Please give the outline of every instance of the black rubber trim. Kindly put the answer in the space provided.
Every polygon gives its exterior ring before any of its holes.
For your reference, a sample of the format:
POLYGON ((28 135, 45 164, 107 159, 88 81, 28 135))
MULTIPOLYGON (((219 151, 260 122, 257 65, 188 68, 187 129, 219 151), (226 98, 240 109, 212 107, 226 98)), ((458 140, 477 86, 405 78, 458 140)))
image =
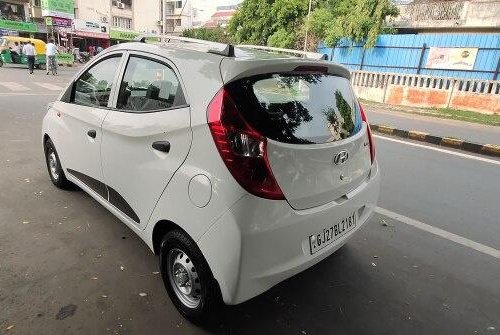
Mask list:
POLYGON ((138 216, 132 208, 128 203, 117 191, 112 188, 108 186, 109 198, 109 202, 122 212, 133 220, 138 223, 140 223, 140 220, 138 216))
POLYGON ((130 218, 137 223, 141 223, 139 217, 128 203, 117 191, 101 182, 87 175, 77 171, 71 169, 67 169, 68 173, 69 173, 81 181, 95 192, 101 196, 109 202, 124 214, 130 218))
POLYGON ((108 197, 108 191, 105 184, 87 175, 77 171, 71 169, 67 169, 68 172, 81 181, 95 192, 105 199, 109 198, 108 197))

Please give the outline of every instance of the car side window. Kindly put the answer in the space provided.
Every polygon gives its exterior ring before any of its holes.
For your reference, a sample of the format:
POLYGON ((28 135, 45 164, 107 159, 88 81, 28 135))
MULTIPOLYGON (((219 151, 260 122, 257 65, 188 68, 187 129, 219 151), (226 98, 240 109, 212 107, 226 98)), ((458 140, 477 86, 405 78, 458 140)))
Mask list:
POLYGON ((87 106, 96 107, 107 107, 109 100, 115 75, 121 59, 121 55, 117 55, 105 59, 94 65, 91 68, 84 72, 74 84, 71 99, 71 103, 87 106))
POLYGON ((141 57, 131 56, 128 62, 126 70, 120 88, 117 104, 118 109, 130 112, 147 112, 163 110, 175 107, 182 106, 186 104, 183 92, 180 84, 174 71, 168 66, 162 63, 141 57))

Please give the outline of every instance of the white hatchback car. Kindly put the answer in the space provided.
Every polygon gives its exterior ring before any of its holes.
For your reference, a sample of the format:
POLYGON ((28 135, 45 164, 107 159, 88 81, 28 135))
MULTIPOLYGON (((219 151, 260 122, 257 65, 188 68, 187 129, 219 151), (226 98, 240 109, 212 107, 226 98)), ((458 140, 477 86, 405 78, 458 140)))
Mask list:
POLYGON ((170 298, 182 314, 193 322, 203 323, 211 320, 223 304, 237 304, 247 300, 317 263, 341 247, 371 217, 378 198, 380 176, 375 158, 373 141, 365 115, 351 88, 349 70, 328 61, 292 56, 284 49, 260 50, 256 47, 223 45, 189 40, 179 42, 174 43, 150 44, 136 42, 121 44, 107 49, 83 68, 57 100, 50 105, 43 122, 43 144, 50 178, 57 187, 64 188, 76 184, 103 205, 140 236, 159 258, 161 274, 170 298))

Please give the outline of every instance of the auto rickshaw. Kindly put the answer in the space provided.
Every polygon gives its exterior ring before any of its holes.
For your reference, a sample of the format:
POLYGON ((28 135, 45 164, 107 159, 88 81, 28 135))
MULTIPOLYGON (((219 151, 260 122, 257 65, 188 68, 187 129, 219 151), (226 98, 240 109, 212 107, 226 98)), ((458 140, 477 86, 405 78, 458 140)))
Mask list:
POLYGON ((42 70, 46 69, 46 62, 45 47, 46 43, 40 39, 28 38, 13 36, 2 36, 0 39, 0 68, 6 64, 22 64, 27 65, 27 57, 21 53, 17 55, 11 52, 16 42, 18 42, 18 44, 31 42, 34 44, 37 55, 35 58, 35 67, 42 70))

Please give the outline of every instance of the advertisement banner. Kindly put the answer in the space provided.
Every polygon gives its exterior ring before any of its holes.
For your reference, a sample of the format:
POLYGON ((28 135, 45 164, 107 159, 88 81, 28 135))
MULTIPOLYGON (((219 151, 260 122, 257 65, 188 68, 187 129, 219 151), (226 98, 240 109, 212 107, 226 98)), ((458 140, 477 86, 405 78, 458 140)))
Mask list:
POLYGON ((59 53, 61 54, 57 54, 56 57, 58 64, 73 64, 74 62, 74 56, 73 54, 65 53, 59 53))
POLYGON ((74 19, 74 4, 73 0, 41 0, 42 16, 49 16, 70 19, 74 19))
POLYGON ((429 53, 426 65, 427 68, 434 69, 466 70, 473 70, 478 51, 478 48, 445 48, 431 47, 429 53))
POLYGON ((94 38, 109 39, 109 25, 106 23, 102 23, 77 19, 73 20, 73 34, 77 36, 94 38))

